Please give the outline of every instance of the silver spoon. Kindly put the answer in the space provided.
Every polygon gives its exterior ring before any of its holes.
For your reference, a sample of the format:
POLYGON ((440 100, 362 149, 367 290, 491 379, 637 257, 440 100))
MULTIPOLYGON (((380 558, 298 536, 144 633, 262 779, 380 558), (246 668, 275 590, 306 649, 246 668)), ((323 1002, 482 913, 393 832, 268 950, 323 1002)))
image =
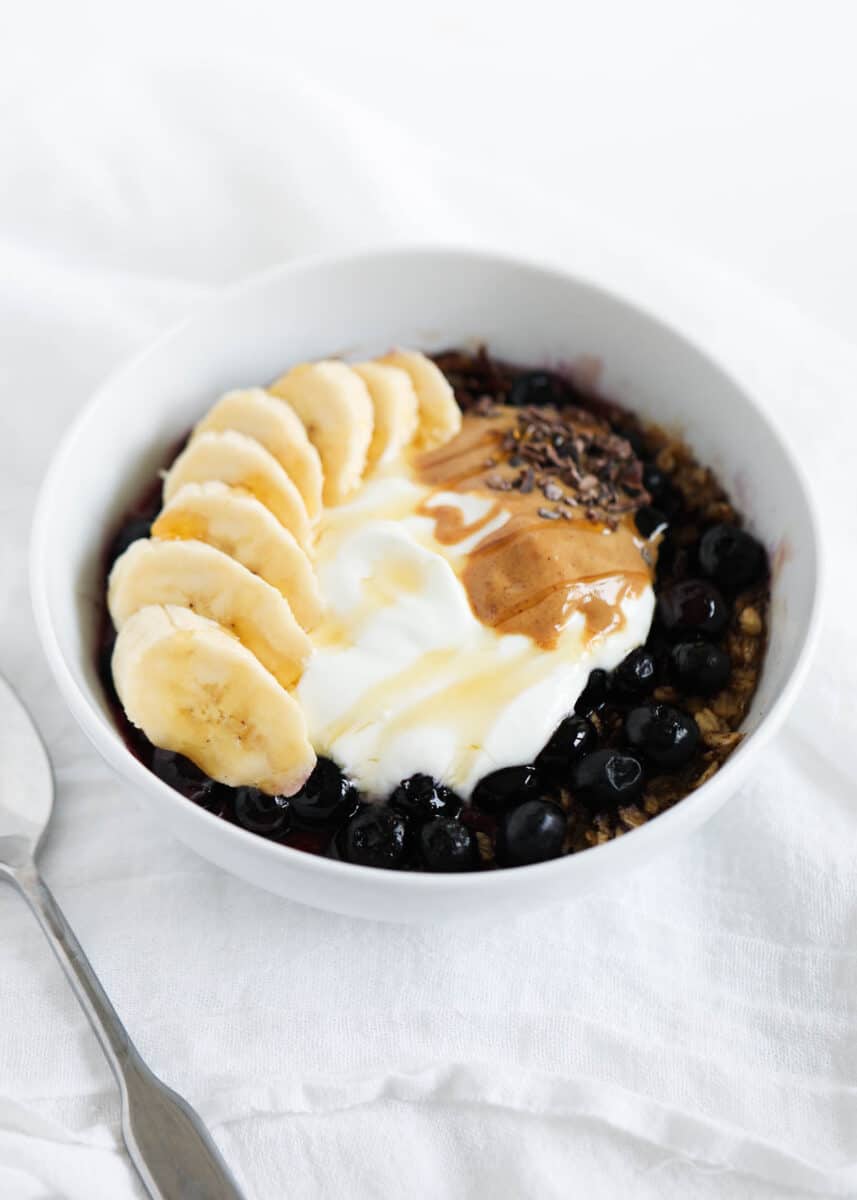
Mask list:
POLYGON ((14 885, 28 903, 66 975, 99 1040, 117 1080, 121 1095, 123 1137, 133 1163, 153 1200, 243 1200, 243 1195, 198 1115, 187 1102, 155 1076, 144 1063, 85 956, 75 936, 36 868, 35 857, 50 819, 53 803, 53 779, 48 755, 28 714, 6 681, 0 675, 0 877, 14 885))

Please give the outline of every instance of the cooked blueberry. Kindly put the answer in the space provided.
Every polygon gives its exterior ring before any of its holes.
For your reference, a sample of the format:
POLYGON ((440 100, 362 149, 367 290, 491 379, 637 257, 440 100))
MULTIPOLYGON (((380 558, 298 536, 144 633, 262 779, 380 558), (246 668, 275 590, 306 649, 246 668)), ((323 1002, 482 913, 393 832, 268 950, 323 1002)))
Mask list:
POLYGON ((532 371, 521 375, 515 380, 510 389, 507 401, 511 406, 550 405, 561 406, 572 402, 575 397, 573 388, 569 381, 556 373, 545 371, 532 371))
POLYGON ((562 808, 552 801, 544 799, 530 799, 505 813, 498 824, 496 847, 496 858, 499 865, 504 867, 528 865, 556 858, 561 854, 566 832, 566 816, 562 808))
POLYGON ((232 789, 226 785, 217 783, 203 799, 197 802, 201 807, 217 816, 224 816, 230 804, 232 795, 232 789))
POLYGON ((760 542, 750 534, 734 525, 720 524, 707 530, 700 541, 699 550, 699 563, 703 572, 728 591, 737 591, 755 582, 764 575, 766 568, 766 553, 760 542))
POLYGON ((476 785, 472 794, 472 803, 487 812, 498 812, 510 806, 538 796, 540 788, 538 772, 534 766, 524 765, 499 769, 482 778, 476 785))
POLYGON ((460 814, 463 804, 461 798, 447 786, 440 783, 427 774, 418 773, 402 781, 391 794, 389 801, 391 807, 397 812, 420 821, 439 816, 455 818, 460 814))
POLYGON ((692 579, 674 584, 661 593, 658 600, 658 611, 664 627, 672 634, 696 634, 708 637, 717 637, 724 631, 729 619, 729 608, 717 588, 706 580, 692 579))
POLYGON ((112 658, 115 647, 115 633, 111 627, 109 633, 106 633, 101 642, 98 650, 97 667, 99 676, 109 701, 114 707, 121 706, 115 687, 112 670, 112 658))
POLYGON ((682 496, 671 482, 668 476, 653 464, 649 463, 643 467, 643 485, 650 494, 655 508, 664 515, 667 522, 671 521, 681 507, 682 503, 682 496))
POLYGON ((638 799, 643 787, 644 775, 642 763, 635 755, 613 749, 600 749, 586 756, 572 770, 572 787, 575 798, 590 809, 611 808, 629 804, 638 799))
POLYGON ((279 795, 273 796, 252 787, 238 787, 233 792, 233 811, 236 823, 252 832, 269 835, 284 832, 288 829, 290 818, 290 806, 288 798, 279 795))
POLYGON ((657 667, 653 654, 643 646, 631 651, 614 670, 611 679, 611 690, 620 699, 627 698, 631 699, 644 696, 652 691, 656 683, 657 667))
POLYGON ((585 687, 574 706, 575 715, 588 716, 604 707, 607 702, 609 689, 609 677, 608 672, 602 669, 594 669, 590 673, 585 687))
POLYGON ((665 533, 669 523, 666 514, 658 508, 648 505, 642 505, 635 513, 635 522, 637 529, 641 536, 648 539, 658 533, 665 533))
POLYGON ((440 817, 429 821, 420 829, 419 841, 420 855, 423 864, 428 871, 445 873, 477 869, 479 865, 479 856, 475 836, 467 827, 457 820, 440 817))
POLYGON ((134 517, 127 521, 117 533, 111 542, 108 552, 108 560, 111 564, 136 540, 148 538, 150 534, 152 522, 150 518, 134 517))
POLYGON ((652 463, 646 463, 643 469, 643 485, 650 494, 655 501, 659 495, 668 485, 668 478, 657 466, 652 463))
POLYGON ((341 856, 345 861, 366 866, 393 869, 400 867, 405 856, 407 837, 407 818, 383 805, 369 804, 362 808, 348 821, 337 837, 337 847, 341 856))
POLYGON ((655 595, 659 596, 665 587, 669 587, 674 579, 683 579, 687 574, 687 551, 684 547, 677 544, 675 538, 665 537, 658 545, 658 560, 655 572, 655 595))
POLYGON ((682 642, 674 646, 670 654, 670 668, 676 683, 686 691, 703 695, 708 695, 718 691, 727 684, 731 671, 731 663, 728 654, 713 643, 701 642, 682 642))
POLYGON ((216 786, 214 781, 190 760, 176 753, 156 747, 152 754, 150 765, 153 772, 164 782, 187 798, 198 804, 204 804, 216 786))
POLYGON ((662 768, 673 769, 683 765, 692 757, 698 745, 699 733, 696 723, 691 715, 668 704, 649 703, 632 709, 627 715, 625 723, 625 734, 630 744, 653 763, 662 768))
POLYGON ((536 765, 540 773, 550 782, 567 783, 572 765, 593 749, 597 740, 597 734, 591 722, 586 717, 571 716, 561 722, 536 760, 536 765))
POLYGON ((674 487, 670 485, 665 488, 659 495, 657 505, 660 510, 664 513, 669 522, 673 522, 677 515, 684 506, 684 501, 680 492, 674 487))
POLYGON ((297 821, 308 826, 319 826, 340 821, 352 811, 357 801, 357 793, 353 784, 343 776, 337 765, 328 758, 319 758, 313 772, 299 792, 289 798, 292 811, 297 821))

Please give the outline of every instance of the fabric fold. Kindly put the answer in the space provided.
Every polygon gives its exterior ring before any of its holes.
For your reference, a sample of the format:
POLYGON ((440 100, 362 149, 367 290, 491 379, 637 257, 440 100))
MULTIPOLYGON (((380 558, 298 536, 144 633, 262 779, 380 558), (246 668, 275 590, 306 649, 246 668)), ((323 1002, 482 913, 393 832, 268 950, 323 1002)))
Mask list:
MULTIPOLYGON (((196 858, 152 823, 142 802, 100 763, 58 698, 37 645, 26 590, 27 533, 36 489, 59 434, 107 371, 223 281, 301 251, 419 238, 492 243, 567 267, 631 296, 709 349, 758 395, 797 449, 819 495, 830 545, 831 594, 840 600, 854 594, 857 515, 853 494, 857 352, 751 284, 638 236, 608 228, 563 198, 492 178, 408 136, 393 123, 284 72, 274 80, 234 62, 227 86, 216 68, 133 76, 115 110, 86 78, 63 110, 37 93, 16 112, 16 140, 0 132, 0 152, 21 166, 0 202, 0 245, 6 251, 0 289, 5 404, 0 409, 0 542, 10 568, 0 573, 0 665, 35 713, 52 752, 58 784, 57 812, 43 868, 123 1019, 152 1067, 199 1108, 258 1200, 294 1195, 401 1195, 445 1197, 571 1194, 610 1197, 609 1183, 636 1179, 636 1197, 846 1195, 857 1192, 857 862, 848 757, 857 677, 857 631, 846 602, 828 607, 819 657, 792 717, 745 788, 711 823, 670 855, 586 899, 538 913, 416 929, 366 924, 310 910, 255 890, 196 858), (394 145, 401 167, 392 180, 383 146, 394 145)), ((118 1144, 116 1097, 99 1051, 23 905, 0 892, 0 1194, 12 1200, 119 1200, 143 1195, 118 1144)))

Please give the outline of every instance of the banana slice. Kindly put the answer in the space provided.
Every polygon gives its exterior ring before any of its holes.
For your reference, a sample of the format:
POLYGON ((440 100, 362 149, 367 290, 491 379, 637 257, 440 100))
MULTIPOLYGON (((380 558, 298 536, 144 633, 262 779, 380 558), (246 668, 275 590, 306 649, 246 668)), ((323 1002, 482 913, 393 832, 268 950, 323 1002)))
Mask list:
POLYGON ((323 499, 327 505, 340 504, 353 493, 361 483, 373 430, 373 414, 372 403, 365 382, 343 362, 328 360, 299 365, 277 380, 269 390, 290 403, 305 425, 310 439, 319 451, 324 473, 323 499))
POLYGON ((419 431, 415 442, 419 448, 425 450, 442 445, 458 433, 461 427, 462 417, 451 386, 441 371, 430 359, 418 352, 397 349, 379 359, 380 363, 399 367, 407 372, 415 388, 419 404, 419 431))
POLYGON ((199 541, 162 541, 143 539, 133 543, 114 564, 108 582, 108 609, 117 630, 137 611, 147 606, 170 604, 188 608, 214 621, 233 633, 258 659, 285 688, 297 681, 311 650, 311 642, 294 617, 287 601, 276 589, 221 551, 199 541))
POLYGON ((187 756, 211 778, 231 786, 255 786, 270 794, 292 795, 302 786, 317 761, 308 739, 302 709, 245 646, 215 623, 183 607, 158 605, 140 609, 121 627, 112 658, 112 672, 117 692, 127 716, 155 746, 187 756))
POLYGON ((409 375, 400 368, 375 362, 352 364, 352 368, 366 383, 373 404, 374 420, 373 436, 368 450, 367 461, 369 468, 395 460, 416 434, 418 425, 418 404, 417 395, 409 375))
POLYGON ((163 540, 190 539, 207 543, 233 558, 277 589, 287 600, 299 624, 305 629, 311 629, 320 620, 321 604, 317 580, 308 556, 291 533, 252 495, 217 481, 184 484, 161 512, 152 526, 152 537, 163 540))
POLYGON ((290 406, 259 387, 226 393, 196 426, 195 434, 233 430, 254 438, 274 456, 293 481, 302 497, 309 517, 314 520, 320 513, 323 478, 320 457, 308 438, 304 425, 290 406))
POLYGON ((283 526, 291 531, 302 547, 308 547, 311 539, 311 529, 307 511, 300 493, 281 465, 259 442, 243 433, 230 430, 222 432, 204 432, 194 436, 172 465, 164 480, 163 499, 167 504, 184 484, 216 480, 248 491, 270 510, 283 526))

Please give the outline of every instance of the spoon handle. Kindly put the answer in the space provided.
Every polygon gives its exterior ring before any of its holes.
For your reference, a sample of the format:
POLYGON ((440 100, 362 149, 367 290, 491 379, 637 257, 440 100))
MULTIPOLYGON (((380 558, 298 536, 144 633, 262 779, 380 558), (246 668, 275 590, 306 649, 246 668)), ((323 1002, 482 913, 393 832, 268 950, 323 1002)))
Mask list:
POLYGON ((183 1098, 163 1083, 143 1062, 62 912, 34 865, 13 873, 11 878, 31 908, 67 977, 102 1046, 119 1084, 122 1103, 122 1132, 131 1159, 153 1200, 244 1200, 243 1195, 198 1115, 183 1098))

